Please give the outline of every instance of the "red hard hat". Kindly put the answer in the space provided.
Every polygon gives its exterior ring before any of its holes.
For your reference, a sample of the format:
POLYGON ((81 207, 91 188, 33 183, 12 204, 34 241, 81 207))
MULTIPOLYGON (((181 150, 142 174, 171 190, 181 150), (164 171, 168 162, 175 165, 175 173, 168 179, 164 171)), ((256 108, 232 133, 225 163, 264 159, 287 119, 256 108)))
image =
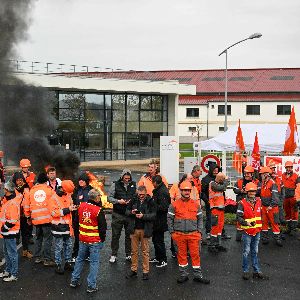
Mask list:
POLYGON ((246 192, 253 191, 257 191, 257 185, 255 183, 251 182, 250 182, 246 184, 245 188, 246 192))
POLYGON ((182 182, 179 187, 181 191, 182 190, 192 190, 192 185, 190 181, 189 181, 186 180, 182 182))
POLYGON ((247 165, 244 169, 244 173, 254 173, 254 168, 251 166, 247 165))
POLYGON ((272 170, 268 167, 263 167, 265 166, 261 167, 259 172, 260 174, 267 173, 272 173, 272 170))
POLYGON ((31 166, 31 164, 30 160, 26 159, 21 159, 20 162, 20 167, 22 168, 26 168, 31 166))
POLYGON ((70 180, 63 180, 61 184, 61 185, 63 189, 66 193, 70 193, 70 194, 74 192, 75 187, 73 182, 70 180))
POLYGON ((286 167, 293 167, 293 162, 291 161, 286 161, 285 166, 286 167))
POLYGON ((2 151, 0 151, 0 158, 3 158, 4 156, 4 152, 2 151))

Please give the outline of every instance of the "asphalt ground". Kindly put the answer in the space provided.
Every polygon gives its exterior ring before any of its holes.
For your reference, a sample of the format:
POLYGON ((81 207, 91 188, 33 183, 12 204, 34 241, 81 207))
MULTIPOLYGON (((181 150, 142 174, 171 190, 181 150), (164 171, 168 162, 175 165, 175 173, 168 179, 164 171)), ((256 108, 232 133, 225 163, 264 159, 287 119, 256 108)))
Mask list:
MULTIPOLYGON (((181 285, 177 284, 178 268, 177 261, 171 257, 171 253, 168 249, 168 266, 160 270, 151 264, 149 281, 142 281, 141 276, 141 269, 137 279, 126 279, 125 275, 130 269, 130 263, 125 262, 124 243, 123 235, 121 236, 118 261, 114 264, 108 263, 111 253, 110 248, 111 232, 110 221, 112 216, 108 215, 108 231, 105 246, 101 251, 100 266, 98 280, 99 291, 93 295, 86 294, 86 277, 88 273, 88 261, 82 274, 82 285, 76 289, 69 288, 70 278, 69 271, 63 275, 56 275, 53 268, 34 264, 33 262, 20 257, 19 272, 19 278, 17 282, 11 283, 0 282, 0 299, 109 299, 150 299, 257 299, 267 298, 276 299, 300 299, 300 242, 294 237, 287 237, 282 248, 276 246, 274 241, 270 240, 269 245, 260 245, 259 255, 262 271, 271 277, 269 281, 259 281, 253 280, 245 281, 241 278, 242 274, 241 261, 241 244, 233 239, 224 241, 224 245, 228 248, 228 252, 214 255, 207 251, 207 246, 203 246, 201 252, 201 263, 204 275, 211 280, 211 285, 203 285, 192 281, 192 273, 189 281, 181 285)), ((235 230, 234 226, 228 225, 225 230, 234 237, 235 230)), ((166 232, 166 248, 170 248, 170 237, 166 232)), ((153 246, 151 241, 151 252, 153 255, 153 246)), ((116 172, 117 177, 120 172, 116 172)))

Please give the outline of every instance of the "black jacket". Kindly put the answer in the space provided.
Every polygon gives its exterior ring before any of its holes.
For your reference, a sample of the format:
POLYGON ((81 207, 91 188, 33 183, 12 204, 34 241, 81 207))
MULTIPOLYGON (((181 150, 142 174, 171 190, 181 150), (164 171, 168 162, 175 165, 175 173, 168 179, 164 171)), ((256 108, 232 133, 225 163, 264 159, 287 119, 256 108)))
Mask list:
POLYGON ((166 184, 162 183, 153 190, 153 198, 156 208, 156 218, 154 222, 154 225, 153 230, 156 231, 162 231, 164 232, 168 230, 167 219, 168 208, 171 202, 170 194, 169 193, 168 188, 164 185, 166 184))
MULTIPOLYGON (((149 196, 147 195, 144 200, 143 206, 140 209, 143 214, 143 216, 141 220, 144 221, 144 237, 149 238, 152 236, 153 230, 153 223, 155 219, 156 215, 156 208, 153 199, 149 196)), ((135 195, 131 202, 127 205, 126 214, 128 217, 128 230, 130 234, 133 234, 135 230, 135 221, 136 219, 135 214, 132 214, 131 210, 137 209, 139 199, 135 195)))
POLYGON ((201 182, 202 186, 201 199, 203 199, 204 202, 208 203, 209 201, 209 184, 210 182, 215 180, 215 176, 213 174, 214 169, 218 168, 218 172, 221 172, 221 168, 217 165, 215 164, 211 164, 209 168, 209 170, 208 174, 204 177, 202 178, 201 182))

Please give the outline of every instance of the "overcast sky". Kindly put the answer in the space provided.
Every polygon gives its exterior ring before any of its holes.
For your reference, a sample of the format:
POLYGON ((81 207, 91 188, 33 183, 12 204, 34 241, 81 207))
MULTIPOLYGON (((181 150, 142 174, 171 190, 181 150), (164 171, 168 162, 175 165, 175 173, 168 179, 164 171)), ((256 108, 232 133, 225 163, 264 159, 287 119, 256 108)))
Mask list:
POLYGON ((228 53, 228 68, 235 68, 300 67, 300 0, 146 0, 40 0, 35 3, 32 13, 32 23, 29 29, 29 39, 18 46, 19 57, 25 60, 105 67, 129 70, 212 69, 224 68, 225 56, 218 56, 226 47, 257 32, 262 33, 262 38, 249 40, 230 49, 228 53))

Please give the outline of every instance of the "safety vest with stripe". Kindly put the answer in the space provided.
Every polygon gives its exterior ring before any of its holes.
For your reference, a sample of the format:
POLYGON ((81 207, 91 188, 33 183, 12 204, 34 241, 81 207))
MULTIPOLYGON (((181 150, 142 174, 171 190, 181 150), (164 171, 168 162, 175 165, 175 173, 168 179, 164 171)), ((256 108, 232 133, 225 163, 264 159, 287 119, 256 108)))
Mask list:
POLYGON ((241 228, 248 234, 253 236, 260 232, 262 229, 261 208, 261 199, 257 197, 254 206, 244 198, 244 199, 241 200, 240 204, 242 204, 244 213, 243 217, 245 221, 251 223, 251 226, 247 226, 241 225, 241 228))
POLYGON ((24 212, 26 217, 30 217, 32 221, 33 225, 39 225, 44 224, 51 223, 52 218, 49 207, 50 199, 56 196, 55 191, 46 184, 39 184, 34 186, 30 191, 29 198, 29 211, 28 209, 28 205, 24 206, 24 212))
POLYGON ((210 182, 209 187, 209 200, 210 208, 213 209, 213 208, 222 209, 222 211, 225 207, 225 201, 224 192, 222 191, 213 191, 211 184, 213 182, 210 182))
POLYGON ((72 217, 71 212, 68 212, 70 213, 64 215, 63 210, 63 209, 68 208, 69 208, 72 203, 71 193, 66 195, 53 197, 50 200, 50 208, 52 219, 51 223, 52 225, 52 233, 54 236, 69 235, 73 236, 72 217))
POLYGON ((22 198, 22 194, 18 194, 15 198, 12 199, 7 201, 2 207, 0 215, 0 232, 2 236, 7 237, 10 235, 15 235, 19 233, 20 227, 20 203, 22 198), (6 227, 7 223, 14 225, 13 227, 6 227), (8 231, 3 231, 1 230, 3 225, 4 225, 4 228, 8 231))
POLYGON ((98 222, 98 216, 101 210, 101 207, 95 205, 90 203, 82 202, 79 207, 78 211, 79 217, 79 238, 81 242, 88 243, 96 243, 101 242, 100 235, 99 237, 98 222))

